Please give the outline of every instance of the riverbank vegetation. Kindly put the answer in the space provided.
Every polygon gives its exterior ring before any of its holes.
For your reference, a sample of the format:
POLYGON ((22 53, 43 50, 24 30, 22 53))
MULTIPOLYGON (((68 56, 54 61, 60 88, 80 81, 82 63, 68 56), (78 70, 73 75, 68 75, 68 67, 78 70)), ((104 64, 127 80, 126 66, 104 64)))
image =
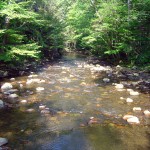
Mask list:
POLYGON ((149 66, 150 62, 150 0, 117 0, 119 1, 111 0, 59 0, 2 0, 0 3, 0 62, 11 66, 12 64, 16 66, 18 65, 22 66, 25 61, 34 61, 42 59, 45 57, 52 59, 59 57, 62 50, 78 50, 91 55, 95 55, 103 59, 115 62, 127 63, 130 65, 144 65, 149 66))

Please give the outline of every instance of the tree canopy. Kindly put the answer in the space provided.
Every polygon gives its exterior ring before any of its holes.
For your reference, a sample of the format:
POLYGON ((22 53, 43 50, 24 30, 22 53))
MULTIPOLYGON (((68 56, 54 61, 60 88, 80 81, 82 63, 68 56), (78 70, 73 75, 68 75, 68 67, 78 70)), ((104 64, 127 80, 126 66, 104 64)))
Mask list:
POLYGON ((20 63, 24 60, 34 60, 46 57, 53 58, 54 54, 63 49, 70 50, 80 50, 84 52, 114 61, 120 61, 127 62, 130 64, 135 65, 150 64, 150 1, 148 0, 97 0, 1 0, 0 3, 0 61, 7 63, 20 63))

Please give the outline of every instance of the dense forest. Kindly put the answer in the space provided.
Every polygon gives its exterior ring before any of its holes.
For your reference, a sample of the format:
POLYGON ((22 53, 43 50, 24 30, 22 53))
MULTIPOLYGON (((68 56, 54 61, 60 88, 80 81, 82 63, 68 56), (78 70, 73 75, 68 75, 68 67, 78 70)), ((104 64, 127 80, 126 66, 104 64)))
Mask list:
POLYGON ((71 51, 76 50, 81 51, 90 55, 95 55, 103 59, 110 60, 113 62, 125 62, 131 65, 144 65, 149 66, 150 60, 150 0, 85 0, 0 0, 0 60, 1 64, 6 64, 10 66, 22 65, 26 61, 37 61, 46 57, 52 59, 59 57, 62 50, 71 51))

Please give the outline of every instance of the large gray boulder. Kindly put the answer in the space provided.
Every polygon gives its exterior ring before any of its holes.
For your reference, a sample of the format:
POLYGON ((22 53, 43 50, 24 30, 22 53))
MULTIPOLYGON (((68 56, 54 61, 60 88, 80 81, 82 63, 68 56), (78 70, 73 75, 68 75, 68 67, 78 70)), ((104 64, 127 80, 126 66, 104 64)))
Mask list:
POLYGON ((2 92, 4 92, 9 90, 13 88, 12 84, 10 83, 4 83, 1 87, 2 92))

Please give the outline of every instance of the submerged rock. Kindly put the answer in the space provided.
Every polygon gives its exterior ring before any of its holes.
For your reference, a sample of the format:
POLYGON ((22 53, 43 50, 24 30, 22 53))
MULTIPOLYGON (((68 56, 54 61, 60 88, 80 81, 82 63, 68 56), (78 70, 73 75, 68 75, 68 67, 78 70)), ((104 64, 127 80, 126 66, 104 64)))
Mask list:
POLYGON ((3 108, 4 108, 4 103, 1 99, 0 101, 0 109, 3 108))
POLYGON ((93 117, 90 117, 90 120, 88 121, 88 125, 94 124, 98 124, 98 119, 93 117))
POLYGON ((8 91, 9 90, 13 88, 12 84, 8 83, 4 83, 1 87, 2 92, 8 91))
POLYGON ((1 138, 0 136, 0 146, 2 146, 8 143, 8 139, 4 138, 1 138))

